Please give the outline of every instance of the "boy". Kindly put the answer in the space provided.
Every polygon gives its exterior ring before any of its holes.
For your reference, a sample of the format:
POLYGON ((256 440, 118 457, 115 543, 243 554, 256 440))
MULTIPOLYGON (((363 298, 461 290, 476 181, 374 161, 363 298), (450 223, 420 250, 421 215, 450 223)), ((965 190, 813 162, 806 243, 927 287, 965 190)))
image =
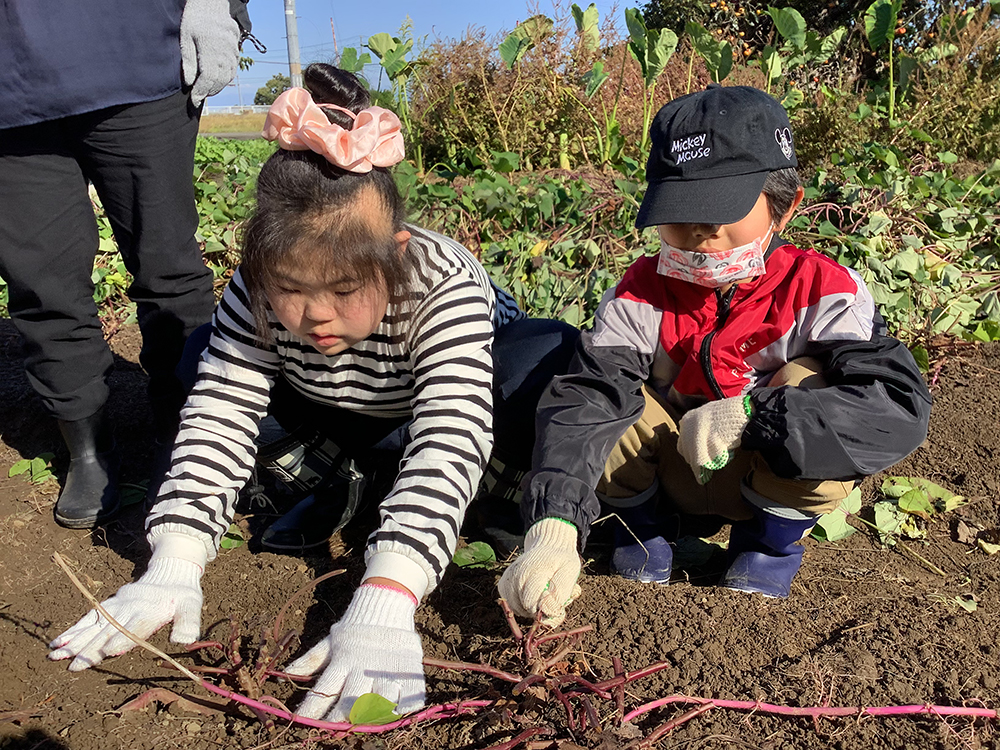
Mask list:
POLYGON ((499 589, 517 613, 531 617, 540 609, 552 625, 562 622, 566 606, 579 592, 580 550, 603 504, 624 522, 616 534, 611 570, 632 580, 667 583, 673 557, 657 502, 683 517, 714 515, 732 522, 725 587, 786 598, 804 552, 798 543, 822 515, 836 508, 857 480, 896 463, 925 440, 931 398, 912 356, 901 342, 890 337, 859 274, 814 251, 799 249, 778 237, 802 199, 789 121, 782 105, 758 89, 712 85, 705 90, 673 100, 659 111, 651 127, 652 148, 647 165, 648 188, 637 218, 637 227, 656 227, 661 239, 660 256, 640 258, 601 302, 593 333, 584 333, 568 373, 555 379, 538 406, 533 470, 526 481, 522 512, 528 529, 524 553, 504 572, 499 589))

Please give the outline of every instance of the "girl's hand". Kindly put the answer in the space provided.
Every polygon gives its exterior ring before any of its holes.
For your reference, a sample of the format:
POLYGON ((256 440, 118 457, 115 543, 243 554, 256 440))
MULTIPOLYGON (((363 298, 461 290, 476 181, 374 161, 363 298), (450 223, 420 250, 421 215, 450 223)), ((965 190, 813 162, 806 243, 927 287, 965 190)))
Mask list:
POLYGON ((577 583, 581 570, 580 556, 577 551, 578 531, 573 524, 558 518, 545 518, 533 524, 525 538, 525 551, 504 572, 498 585, 500 593, 517 615, 533 618, 539 610, 544 614, 543 623, 555 628, 564 620, 566 607, 579 596, 581 590, 577 583))
MULTIPOLYGON (((114 596, 101 603, 109 615, 139 638, 145 640, 167 623, 174 622, 170 640, 175 643, 192 643, 199 637, 202 600, 200 581, 203 572, 204 548, 199 541, 193 540, 201 549, 201 565, 188 559, 154 553, 146 572, 138 581, 124 585, 114 596)), ((79 671, 98 664, 106 657, 119 655, 133 648, 135 643, 115 628, 97 610, 92 610, 82 619, 51 642, 49 658, 55 660, 75 657, 69 666, 69 671, 79 671)))
POLYGON ((345 721, 356 699, 362 695, 374 692, 397 704, 396 713, 402 715, 421 708, 425 700, 425 683, 422 661, 422 644, 414 626, 415 597, 405 591, 382 584, 371 584, 369 579, 356 592, 343 617, 331 627, 329 635, 286 669, 289 674, 309 675, 324 670, 296 712, 307 718, 345 721))
POLYGON ((721 469, 730 462, 736 449, 740 446, 743 433, 750 419, 751 409, 749 396, 736 396, 705 404, 688 412, 680 419, 677 449, 692 469, 695 477, 700 484, 706 484, 714 472, 721 469))

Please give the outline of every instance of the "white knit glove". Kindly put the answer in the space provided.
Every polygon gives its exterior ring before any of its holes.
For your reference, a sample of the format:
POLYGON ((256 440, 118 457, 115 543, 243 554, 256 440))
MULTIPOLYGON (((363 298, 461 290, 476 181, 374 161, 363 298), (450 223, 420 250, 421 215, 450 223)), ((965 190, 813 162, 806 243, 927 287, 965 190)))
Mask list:
POLYGON ((343 617, 331 627, 330 634, 287 668, 288 674, 311 675, 322 669, 322 674, 299 707, 296 713, 307 718, 345 721, 357 697, 369 693, 376 693, 397 704, 395 713, 402 715, 421 708, 425 701, 425 685, 422 644, 414 625, 415 601, 405 593, 384 586, 363 584, 356 592, 343 617))
POLYGON ((543 613, 543 622, 552 627, 558 626, 565 619, 566 607, 580 595, 581 589, 577 583, 581 570, 580 556, 577 551, 578 531, 572 523, 559 518, 547 518, 534 523, 526 534, 524 551, 504 572, 498 584, 501 597, 506 600, 516 615, 533 618, 539 610, 543 613))
POLYGON ((207 96, 218 93, 233 79, 238 65, 240 30, 237 23, 230 14, 229 0, 187 0, 181 19, 180 36, 183 81, 186 86, 192 87, 191 98, 193 104, 198 107, 207 96))
MULTIPOLYGON (((202 601, 201 579, 207 556, 206 548, 200 540, 181 533, 168 533, 157 537, 152 557, 145 572, 138 581, 122 586, 115 595, 101 604, 117 622, 141 639, 146 640, 167 623, 174 621, 170 639, 173 643, 190 644, 199 638, 202 601)), ((135 647, 135 643, 115 628, 96 610, 92 610, 74 625, 49 643, 49 659, 56 660, 75 657, 69 666, 69 671, 80 671, 100 663, 104 658, 125 653, 135 647)))
POLYGON ((731 461, 735 451, 740 445, 742 436, 751 416, 750 396, 737 396, 710 402, 690 411, 682 417, 679 425, 678 452, 687 461, 700 485, 707 483, 714 472, 721 469, 731 461))

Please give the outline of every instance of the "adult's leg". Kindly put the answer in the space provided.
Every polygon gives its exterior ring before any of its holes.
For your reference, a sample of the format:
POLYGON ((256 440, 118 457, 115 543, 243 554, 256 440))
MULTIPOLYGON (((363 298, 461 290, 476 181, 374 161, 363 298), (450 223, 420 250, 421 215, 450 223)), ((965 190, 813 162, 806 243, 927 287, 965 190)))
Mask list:
POLYGON ((72 528, 90 528, 117 513, 117 455, 110 427, 104 420, 103 407, 108 395, 107 377, 114 361, 104 339, 93 296, 92 268, 98 244, 97 228, 84 175, 77 161, 79 117, 0 131, 0 274, 8 284, 10 314, 26 343, 25 372, 47 409, 57 420, 71 459, 68 476, 54 510, 57 522, 72 528))
POLYGON ((110 108, 85 115, 88 128, 82 140, 81 163, 97 190, 111 224, 123 260, 134 280, 127 293, 137 306, 138 323, 144 339, 139 361, 149 376, 149 391, 157 440, 171 441, 185 393, 174 373, 189 333, 209 320, 214 306, 211 271, 206 267, 195 235, 198 225, 192 177, 199 111, 191 107, 187 95, 178 93, 160 100, 110 108))
POLYGON ((26 375, 50 414, 60 420, 75 421, 93 416, 104 404, 108 395, 107 377, 114 362, 104 338, 93 297, 92 268, 99 241, 97 227, 84 175, 76 159, 74 117, 0 132, 0 275, 7 282, 9 295, 8 311, 25 342, 26 375))

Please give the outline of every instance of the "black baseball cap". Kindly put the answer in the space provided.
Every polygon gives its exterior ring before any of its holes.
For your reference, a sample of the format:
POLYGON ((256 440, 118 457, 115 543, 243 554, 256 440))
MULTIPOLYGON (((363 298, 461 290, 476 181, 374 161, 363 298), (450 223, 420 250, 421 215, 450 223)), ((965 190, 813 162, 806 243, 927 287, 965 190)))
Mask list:
POLYGON ((759 89, 743 86, 725 87, 712 82, 705 90, 674 99, 658 111, 650 128, 651 150, 646 169, 648 186, 636 220, 637 228, 669 223, 729 224, 744 218, 756 203, 768 173, 797 165, 788 115, 779 102, 759 89))

